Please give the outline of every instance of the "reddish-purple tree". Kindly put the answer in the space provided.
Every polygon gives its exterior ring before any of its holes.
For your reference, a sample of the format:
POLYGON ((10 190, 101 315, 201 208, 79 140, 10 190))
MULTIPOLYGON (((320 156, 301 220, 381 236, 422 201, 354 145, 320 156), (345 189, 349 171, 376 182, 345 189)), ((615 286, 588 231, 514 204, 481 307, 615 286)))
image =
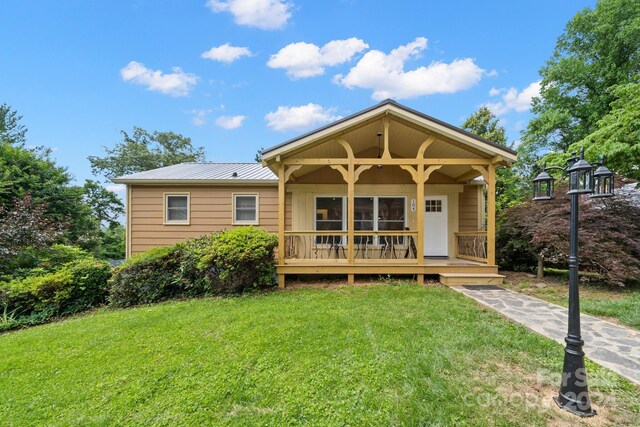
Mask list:
MULTIPOLYGON (((579 247, 580 269, 598 273, 602 279, 615 284, 640 282, 640 208, 627 197, 620 194, 611 199, 592 199, 587 196, 581 196, 579 204, 579 247)), ((566 193, 566 184, 560 183, 555 190, 555 199, 541 202, 526 201, 503 212, 501 217, 497 240, 499 260, 502 266, 508 268, 527 266, 532 268, 541 256, 555 264, 565 264, 569 253, 569 232, 570 208, 569 197, 566 193)))
POLYGON ((48 216, 46 201, 35 201, 29 194, 23 198, 15 200, 11 209, 0 205, 0 270, 23 249, 30 248, 42 248, 51 244, 61 237, 67 228, 67 224, 48 216))

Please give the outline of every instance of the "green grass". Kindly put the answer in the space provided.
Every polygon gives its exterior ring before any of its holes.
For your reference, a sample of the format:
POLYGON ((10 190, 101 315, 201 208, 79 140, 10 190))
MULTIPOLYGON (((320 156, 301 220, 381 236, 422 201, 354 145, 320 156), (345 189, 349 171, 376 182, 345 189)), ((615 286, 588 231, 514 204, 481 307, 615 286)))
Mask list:
MULTIPOLYGON (((624 288, 593 283, 583 282, 580 286, 580 303, 582 312, 590 315, 607 318, 625 325, 640 329, 640 287, 634 287, 624 288)), ((539 280, 521 275, 517 275, 517 280, 506 283, 505 287, 560 305, 568 306, 568 275, 561 270, 557 270, 543 280, 544 287, 537 286, 539 280)))
MULTIPOLYGON (((0 335, 0 426, 21 425, 497 425, 545 425, 550 422, 578 422, 576 418, 555 409, 550 401, 561 371, 562 347, 511 323, 447 288, 404 285, 361 287, 340 287, 329 289, 302 289, 236 298, 182 301, 125 310, 102 310, 70 320, 0 335)), ((632 425, 640 414, 640 390, 609 371, 588 363, 593 402, 612 425, 632 425)))

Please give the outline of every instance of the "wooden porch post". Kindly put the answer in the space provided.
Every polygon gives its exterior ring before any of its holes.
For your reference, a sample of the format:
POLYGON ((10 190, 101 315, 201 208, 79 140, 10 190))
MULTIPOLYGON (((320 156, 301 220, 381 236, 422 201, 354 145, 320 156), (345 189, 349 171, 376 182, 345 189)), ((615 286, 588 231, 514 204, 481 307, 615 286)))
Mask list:
POLYGON ((487 169, 488 173, 487 204, 487 265, 495 265, 496 260, 495 253, 496 223, 496 168, 495 164, 490 164, 487 169))
POLYGON ((417 165, 416 199, 416 207, 417 211, 416 222, 416 228, 418 232, 417 239, 416 257, 418 265, 424 265, 424 218, 425 206, 424 202, 425 196, 424 194, 425 190, 424 165, 421 164, 417 165))
MULTIPOLYGON (((348 167, 348 178, 347 182, 348 192, 348 197, 347 204, 348 202, 347 227, 348 236, 347 243, 347 250, 348 264, 353 265, 354 263, 354 245, 355 241, 354 236, 355 220, 354 222, 355 210, 355 168, 353 158, 351 158, 348 167)), ((354 284, 354 274, 348 274, 348 284, 354 284)))
MULTIPOLYGON (((278 265, 284 265, 285 261, 285 205, 286 201, 285 184, 286 177, 285 176, 285 166, 282 162, 278 168, 278 265)), ((282 288, 285 287, 285 274, 278 274, 278 287, 282 288)))

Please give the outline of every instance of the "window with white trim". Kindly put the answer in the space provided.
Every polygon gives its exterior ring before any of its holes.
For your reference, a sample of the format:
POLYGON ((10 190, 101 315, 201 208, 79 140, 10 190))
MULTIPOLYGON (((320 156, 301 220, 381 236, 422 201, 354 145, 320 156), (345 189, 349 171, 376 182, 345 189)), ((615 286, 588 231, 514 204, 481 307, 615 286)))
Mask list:
POLYGON ((258 194, 233 194, 233 224, 251 224, 258 225, 258 194))
POLYGON ((189 224, 189 194, 165 194, 165 223, 174 224, 189 224))

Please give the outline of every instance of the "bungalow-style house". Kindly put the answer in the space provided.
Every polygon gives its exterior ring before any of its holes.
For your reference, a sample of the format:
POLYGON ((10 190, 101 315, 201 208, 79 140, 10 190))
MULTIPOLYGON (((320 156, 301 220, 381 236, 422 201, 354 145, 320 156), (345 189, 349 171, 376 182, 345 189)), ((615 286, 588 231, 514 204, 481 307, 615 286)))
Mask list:
POLYGON ((501 284, 495 261, 495 218, 496 168, 509 166, 517 159, 514 151, 392 101, 387 101, 263 151, 262 163, 190 163, 171 166, 116 178, 113 182, 127 184, 127 256, 161 245, 171 244, 192 237, 241 225, 256 225, 278 234, 277 271, 280 286, 284 286, 286 274, 345 274, 351 284, 357 274, 411 274, 422 282, 425 275, 436 274, 444 284, 501 284))

